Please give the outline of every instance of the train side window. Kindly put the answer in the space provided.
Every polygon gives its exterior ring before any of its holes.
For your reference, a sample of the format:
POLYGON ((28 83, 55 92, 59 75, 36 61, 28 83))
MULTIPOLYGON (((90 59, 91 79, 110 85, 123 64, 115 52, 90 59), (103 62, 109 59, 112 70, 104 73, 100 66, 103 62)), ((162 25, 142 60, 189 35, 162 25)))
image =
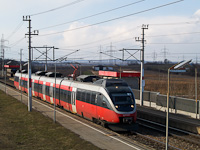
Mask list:
POLYGON ((100 93, 97 95, 97 105, 101 107, 105 107, 104 108, 110 109, 110 106, 108 101, 107 98, 100 93))
POLYGON ((43 85, 39 84, 39 93, 42 93, 42 86, 43 85))
POLYGON ((54 97, 54 92, 53 94, 54 90, 52 89, 54 89, 51 85, 50 87, 49 91, 50 89, 49 95, 50 93, 50 97, 54 97))
POLYGON ((26 80, 24 86, 25 84, 25 88, 27 88, 27 82, 26 80))
POLYGON ((68 102, 67 99, 68 101, 67 96, 67 91, 65 90, 63 90, 63 100, 66 102, 68 102))
POLYGON ((63 97, 63 91, 64 90, 60 89, 60 99, 63 100, 64 100, 63 97))
POLYGON ((24 87, 24 80, 22 80, 22 87, 24 87))
POLYGON ((96 94, 95 92, 92 92, 91 97, 91 104, 95 104, 96 94))
POLYGON ((19 82, 19 77, 15 76, 14 79, 14 81, 19 82))
POLYGON ((86 93, 87 92, 83 91, 81 93, 81 101, 85 102, 85 99, 86 93))
POLYGON ((98 93, 97 98, 97 105, 100 106, 102 105, 102 94, 100 93, 98 93))
POLYGON ((102 96, 102 107, 110 109, 111 108, 109 103, 106 97, 104 96, 102 96))
POLYGON ((38 91, 38 84, 36 83, 34 83, 34 91, 38 91))
POLYGON ((61 95, 60 99, 61 99, 66 102, 66 95, 65 97, 66 93, 66 90, 60 89, 62 95, 61 95))
POLYGON ((90 103, 91 95, 91 94, 88 90, 86 93, 86 102, 89 103, 90 103))
POLYGON ((77 90, 77 95, 76 96, 77 100, 80 100, 81 102, 81 93, 82 93, 80 89, 77 90))
POLYGON ((71 103, 71 91, 68 91, 68 102, 71 103))
POLYGON ((47 96, 49 96, 49 86, 46 86, 46 87, 45 91, 47 96))
POLYGON ((60 89, 56 88, 56 99, 59 99, 59 90, 60 89))

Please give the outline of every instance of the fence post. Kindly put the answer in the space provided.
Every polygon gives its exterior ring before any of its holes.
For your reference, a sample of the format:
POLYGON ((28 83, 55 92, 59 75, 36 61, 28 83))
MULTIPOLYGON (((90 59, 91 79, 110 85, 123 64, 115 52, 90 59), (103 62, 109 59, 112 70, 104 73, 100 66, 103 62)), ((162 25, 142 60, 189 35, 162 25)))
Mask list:
POLYGON ((176 97, 174 97, 174 104, 175 114, 177 114, 176 103, 176 97))
POLYGON ((200 118, 200 101, 198 101, 199 106, 198 110, 199 116, 199 120, 200 118))
POLYGON ((198 106, 199 108, 199 103, 200 102, 196 101, 196 120, 198 116, 198 108, 199 110, 198 106))
POLYGON ((151 92, 149 90, 149 98, 150 108, 151 106, 151 93, 150 95, 151 92))

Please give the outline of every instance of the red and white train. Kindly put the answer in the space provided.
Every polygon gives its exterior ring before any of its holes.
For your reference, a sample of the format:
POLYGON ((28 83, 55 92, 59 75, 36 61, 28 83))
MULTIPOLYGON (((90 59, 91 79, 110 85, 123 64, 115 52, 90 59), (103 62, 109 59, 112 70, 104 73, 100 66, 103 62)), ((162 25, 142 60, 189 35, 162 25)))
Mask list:
MULTIPOLYGON (((75 81, 59 77, 56 78, 56 87, 55 84, 55 77, 47 77, 41 73, 37 75, 35 74, 31 74, 32 82, 32 95, 50 103, 54 105, 54 91, 56 88, 56 105, 62 107, 68 111, 76 114, 93 121, 100 122, 103 124, 113 125, 114 124, 134 124, 136 121, 137 115, 135 98, 131 89, 126 82, 120 79, 100 79, 92 83, 75 81)), ((28 91, 28 73, 21 73, 23 74, 17 72, 15 75, 14 84, 16 88, 23 91, 27 93, 28 91)))

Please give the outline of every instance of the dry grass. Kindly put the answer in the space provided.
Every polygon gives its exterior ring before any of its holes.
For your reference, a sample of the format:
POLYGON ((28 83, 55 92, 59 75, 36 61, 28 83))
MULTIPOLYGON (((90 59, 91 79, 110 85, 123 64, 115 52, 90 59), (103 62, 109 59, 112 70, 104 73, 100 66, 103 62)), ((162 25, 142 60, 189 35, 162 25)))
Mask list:
POLYGON ((42 114, 33 110, 31 113, 27 111, 27 107, 13 98, 7 95, 0 91, 0 149, 3 150, 61 150, 77 150, 81 149, 84 150, 99 149, 90 143, 82 139, 77 135, 58 124, 54 124, 52 120, 43 116, 42 114))
MULTIPOLYGON (((170 77, 170 95, 195 99, 195 82, 194 77, 189 76, 172 74, 170 77)), ((150 91, 154 91, 159 92, 166 95, 167 93, 167 86, 168 82, 167 73, 163 74, 165 73, 153 72, 152 72, 149 71, 145 72, 145 90, 150 91)), ((200 92, 198 89, 198 99, 200 99, 200 92)), ((200 84, 200 82, 199 77, 198 79, 198 88, 200 84)))

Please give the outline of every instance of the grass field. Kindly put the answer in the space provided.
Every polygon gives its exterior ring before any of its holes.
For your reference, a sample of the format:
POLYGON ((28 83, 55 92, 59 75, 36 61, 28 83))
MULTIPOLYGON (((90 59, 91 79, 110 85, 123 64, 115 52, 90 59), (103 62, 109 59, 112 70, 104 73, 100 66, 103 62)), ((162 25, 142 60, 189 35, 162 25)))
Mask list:
MULTIPOLYGON (((195 99, 195 81, 194 77, 186 75, 176 74, 172 74, 171 72, 170 81, 170 95, 175 96, 188 98, 195 99)), ((167 95, 167 88, 168 80, 167 73, 163 73, 152 71, 146 71, 145 74, 145 90, 150 91, 161 92, 159 93, 167 95)), ((199 100, 200 98, 200 93, 199 89, 200 81, 198 77, 198 98, 199 100)))
POLYGON ((66 129, 59 124, 54 122, 49 118, 44 117, 43 115, 36 111, 28 112, 26 106, 10 96, 6 95, 0 89, 0 150, 81 150, 94 150, 99 149, 90 143, 82 139, 76 134, 66 129))

